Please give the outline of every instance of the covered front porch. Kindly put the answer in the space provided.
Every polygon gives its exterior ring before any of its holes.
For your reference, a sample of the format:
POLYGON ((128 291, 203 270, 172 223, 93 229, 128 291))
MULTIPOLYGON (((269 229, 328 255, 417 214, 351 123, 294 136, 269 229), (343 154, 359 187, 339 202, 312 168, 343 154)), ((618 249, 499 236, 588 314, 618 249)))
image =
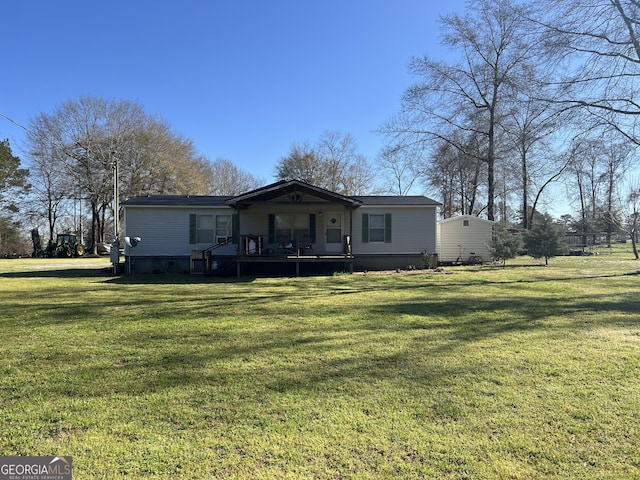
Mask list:
POLYGON ((241 241, 238 246, 239 255, 334 254, 351 253, 345 251, 344 243, 346 237, 352 237, 353 211, 361 205, 357 200, 295 180, 296 181, 284 181, 229 199, 224 203, 236 211, 236 231, 241 241))
MULTIPOLYGON (((237 275, 255 265, 263 269, 285 269, 291 265, 295 270, 294 274, 299 275, 303 266, 341 263, 347 271, 353 271, 353 259, 351 247, 353 211, 361 205, 356 199, 331 192, 297 180, 279 182, 226 200, 224 204, 235 210, 233 243, 237 249, 233 258, 219 259, 228 265, 229 261, 234 262, 237 275)), ((215 246, 209 253, 209 267, 214 266, 216 261, 215 246)))

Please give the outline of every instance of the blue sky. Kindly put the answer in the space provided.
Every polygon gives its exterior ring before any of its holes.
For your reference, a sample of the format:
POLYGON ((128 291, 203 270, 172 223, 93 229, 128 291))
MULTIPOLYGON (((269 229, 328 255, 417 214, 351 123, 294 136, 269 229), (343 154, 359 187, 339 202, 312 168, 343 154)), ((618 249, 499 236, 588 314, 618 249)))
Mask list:
MULTIPOLYGON (((139 102, 147 113, 163 118, 176 133, 192 139, 198 152, 213 160, 222 156, 266 182, 273 181, 274 166, 294 142, 315 142, 324 130, 353 134, 361 153, 373 160, 383 144, 375 129, 399 110, 401 93, 412 83, 406 68, 411 57, 425 55, 442 59, 448 52, 439 46, 437 20, 440 15, 463 11, 464 0, 441 2, 419 0, 227 1, 186 0, 181 2, 134 0, 97 1, 93 0, 6 0, 3 4, 3 25, 0 31, 3 73, 0 79, 0 113, 24 125, 39 113, 50 113, 64 101, 87 95, 139 102)), ((9 138, 14 153, 23 158, 24 131, 0 116, 0 139, 9 138)))

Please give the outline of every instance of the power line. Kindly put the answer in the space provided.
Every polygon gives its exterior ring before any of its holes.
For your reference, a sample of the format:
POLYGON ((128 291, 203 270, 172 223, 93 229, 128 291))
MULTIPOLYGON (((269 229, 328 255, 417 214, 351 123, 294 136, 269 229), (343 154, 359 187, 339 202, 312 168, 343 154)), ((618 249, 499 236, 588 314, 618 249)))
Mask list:
POLYGON ((29 129, 23 125, 14 120, 10 117, 0 112, 0 116, 4 118, 10 122, 26 131, 27 133, 31 133, 29 129))

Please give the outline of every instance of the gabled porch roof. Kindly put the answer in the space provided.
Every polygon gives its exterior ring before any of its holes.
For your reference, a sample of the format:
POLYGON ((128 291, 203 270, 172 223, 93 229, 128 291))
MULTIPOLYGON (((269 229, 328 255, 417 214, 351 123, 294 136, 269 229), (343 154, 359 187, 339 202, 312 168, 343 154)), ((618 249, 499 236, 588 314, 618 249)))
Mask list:
POLYGON ((237 196, 226 199, 225 204, 237 209, 247 208, 251 205, 268 202, 284 196, 288 197, 292 203, 305 203, 305 196, 310 196, 328 202, 341 205, 347 207, 356 208, 362 205, 361 201, 355 198, 338 194, 334 192, 315 186, 300 180, 282 180, 277 182, 237 196))

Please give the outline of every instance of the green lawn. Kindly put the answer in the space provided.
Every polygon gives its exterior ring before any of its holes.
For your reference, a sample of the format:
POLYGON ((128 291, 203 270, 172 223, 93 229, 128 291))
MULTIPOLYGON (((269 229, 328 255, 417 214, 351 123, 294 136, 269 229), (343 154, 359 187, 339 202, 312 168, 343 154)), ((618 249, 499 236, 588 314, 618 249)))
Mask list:
POLYGON ((554 257, 547 268, 527 257, 507 263, 507 267, 451 267, 438 274, 341 275, 316 277, 219 279, 168 275, 113 277, 93 259, 51 260, 0 260, 0 455, 72 455, 75 478, 250 478, 625 479, 640 478, 640 265, 622 245, 615 253, 589 257, 554 257))

